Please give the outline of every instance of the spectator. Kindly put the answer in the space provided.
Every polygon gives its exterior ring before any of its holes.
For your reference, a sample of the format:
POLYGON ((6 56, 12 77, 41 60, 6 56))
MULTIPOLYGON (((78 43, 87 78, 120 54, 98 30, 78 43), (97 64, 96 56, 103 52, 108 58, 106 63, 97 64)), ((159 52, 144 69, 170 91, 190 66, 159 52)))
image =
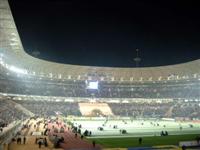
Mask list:
POLYGON ((42 142, 40 139, 38 143, 39 147, 40 148, 41 148, 42 142))
POLYGON ((26 137, 24 136, 23 140, 23 144, 26 144, 26 137))
POLYGON ((93 146, 94 147, 95 147, 96 143, 95 141, 92 142, 93 146))

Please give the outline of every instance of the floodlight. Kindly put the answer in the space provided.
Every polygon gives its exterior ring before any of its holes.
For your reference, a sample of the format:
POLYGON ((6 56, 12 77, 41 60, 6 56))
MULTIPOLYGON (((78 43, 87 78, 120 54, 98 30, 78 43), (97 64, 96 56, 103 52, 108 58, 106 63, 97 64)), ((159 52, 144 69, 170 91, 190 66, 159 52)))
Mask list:
POLYGON ((9 69, 11 71, 22 74, 27 74, 27 71, 23 69, 18 68, 14 66, 10 66, 9 69))

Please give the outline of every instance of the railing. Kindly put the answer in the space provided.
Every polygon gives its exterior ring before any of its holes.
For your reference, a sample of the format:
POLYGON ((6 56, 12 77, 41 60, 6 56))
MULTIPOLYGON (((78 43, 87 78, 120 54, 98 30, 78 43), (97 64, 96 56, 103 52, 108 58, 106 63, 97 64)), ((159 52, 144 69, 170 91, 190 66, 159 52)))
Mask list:
POLYGON ((3 132, 1 133, 0 134, 0 144, 8 143, 16 133, 18 131, 19 131, 22 125, 22 122, 20 121, 14 121, 14 122, 8 125, 7 127, 3 128, 3 132))

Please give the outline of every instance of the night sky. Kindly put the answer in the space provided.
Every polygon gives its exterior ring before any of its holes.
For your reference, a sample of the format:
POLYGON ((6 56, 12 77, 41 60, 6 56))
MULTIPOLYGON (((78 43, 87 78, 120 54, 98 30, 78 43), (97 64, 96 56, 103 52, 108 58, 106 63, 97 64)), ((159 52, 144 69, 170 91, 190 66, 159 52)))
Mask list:
POLYGON ((140 66, 146 67, 149 66, 156 66, 174 64, 194 60, 200 58, 200 6, 192 1, 183 2, 185 1, 168 0, 164 1, 136 0, 127 1, 123 0, 95 0, 91 1, 83 0, 10 0, 11 7, 17 27, 25 49, 30 55, 38 51, 40 54, 36 57, 43 59, 49 60, 62 63, 97 66, 128 67, 135 67, 135 63, 133 59, 136 55, 135 48, 140 49, 139 54, 142 60, 140 66))

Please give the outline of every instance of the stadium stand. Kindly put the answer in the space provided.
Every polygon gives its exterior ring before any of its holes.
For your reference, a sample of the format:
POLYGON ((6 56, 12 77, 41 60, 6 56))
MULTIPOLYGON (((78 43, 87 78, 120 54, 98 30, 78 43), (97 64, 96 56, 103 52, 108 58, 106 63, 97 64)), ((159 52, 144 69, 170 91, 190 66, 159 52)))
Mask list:
POLYGON ((200 108, 199 101, 192 100, 192 101, 185 100, 181 99, 183 100, 175 100, 167 102, 153 101, 155 102, 147 102, 148 100, 138 102, 126 103, 109 103, 109 105, 111 108, 114 114, 121 116, 125 116, 128 117, 128 116, 144 118, 188 118, 192 120, 195 119, 199 119, 200 108))
POLYGON ((102 98, 191 98, 195 99, 200 97, 199 88, 200 84, 199 80, 189 80, 172 82, 146 83, 133 83, 135 84, 127 83, 109 83, 103 82, 99 83, 99 88, 96 90, 90 90, 86 89, 86 85, 84 81, 70 81, 58 82, 50 80, 44 80, 32 78, 20 77, 11 77, 9 76, 5 77, 1 77, 5 75, 1 75, 0 80, 1 87, 0 92, 3 93, 17 94, 26 95, 57 96, 66 97, 86 97, 93 98, 91 97, 102 98))
MULTIPOLYGON (((95 116, 99 113, 106 116, 120 116, 134 118, 163 118, 165 117, 175 119, 199 120, 200 112, 199 104, 200 100, 200 59, 180 64, 156 67, 136 68, 123 68, 97 67, 61 64, 47 61, 35 58, 27 54, 24 50, 7 0, 0 0, 0 96, 0 123, 3 133, 6 126, 11 128, 5 133, 0 134, 0 150, 2 149, 2 145, 8 141, 20 130, 23 125, 23 121, 30 118, 34 115, 41 117, 47 117, 59 115, 68 116, 84 116, 90 114, 95 116), (98 89, 88 89, 86 82, 92 81, 98 81, 98 89)), ((69 135, 72 136, 71 130, 69 135)))
POLYGON ((36 101, 24 100, 16 101, 16 100, 14 101, 20 104, 24 107, 26 108, 35 114, 36 116, 43 117, 55 116, 59 114, 65 116, 71 116, 69 115, 76 116, 81 116, 81 112, 80 114, 78 103, 74 102, 75 103, 65 102, 49 102, 40 100, 36 101))
POLYGON ((12 101, 7 99, 2 99, 1 97, 0 102, 0 107, 1 105, 0 112, 0 117, 1 121, 0 119, 1 126, 5 127, 6 126, 11 123, 18 120, 23 120, 28 118, 29 117, 33 116, 33 113, 32 113, 28 110, 24 108, 20 105, 12 101))
POLYGON ((59 115, 68 116, 88 116, 95 117, 100 116, 98 117, 105 116, 116 116, 136 118, 175 118, 179 119, 183 118, 191 120, 195 120, 199 119, 200 109, 199 100, 195 99, 149 99, 129 99, 125 101, 119 101, 119 102, 115 100, 115 102, 112 100, 104 99, 104 102, 100 102, 96 101, 96 102, 89 103, 88 100, 84 101, 81 99, 77 99, 75 98, 70 102, 65 99, 59 98, 55 98, 58 100, 47 99, 50 97, 31 97, 33 98, 27 97, 13 96, 12 98, 14 102, 19 104, 36 115, 42 117, 46 117, 59 115))

